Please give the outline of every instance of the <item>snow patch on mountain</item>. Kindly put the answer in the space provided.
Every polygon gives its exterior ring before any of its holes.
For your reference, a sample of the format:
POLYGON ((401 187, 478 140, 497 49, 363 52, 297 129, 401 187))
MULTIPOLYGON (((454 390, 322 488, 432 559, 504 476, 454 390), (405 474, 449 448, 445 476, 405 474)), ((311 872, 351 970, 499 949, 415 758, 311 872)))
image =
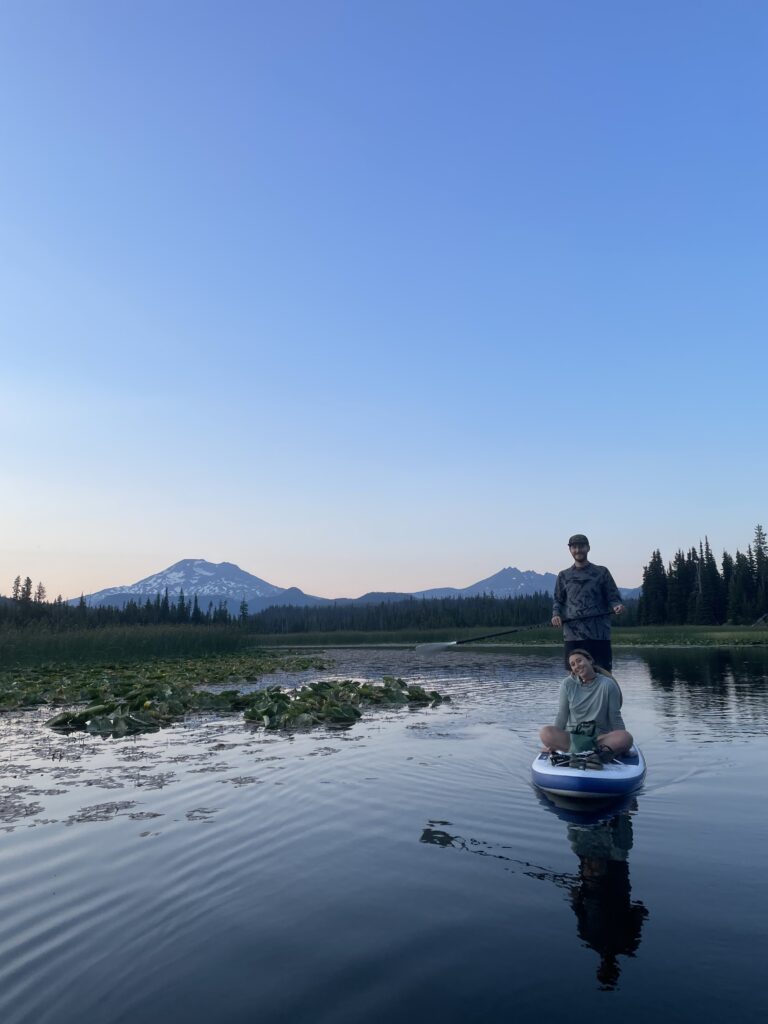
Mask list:
POLYGON ((88 603, 93 606, 116 603, 113 599, 119 598, 121 604, 130 599, 153 599, 167 590, 170 598, 178 598, 182 590, 190 599, 196 594, 201 602, 205 598, 215 601, 224 600, 249 601, 266 598, 276 598, 286 590, 271 584, 241 569, 232 563, 225 562, 216 564, 200 559, 184 559, 165 569, 128 586, 107 588, 89 596, 88 603))

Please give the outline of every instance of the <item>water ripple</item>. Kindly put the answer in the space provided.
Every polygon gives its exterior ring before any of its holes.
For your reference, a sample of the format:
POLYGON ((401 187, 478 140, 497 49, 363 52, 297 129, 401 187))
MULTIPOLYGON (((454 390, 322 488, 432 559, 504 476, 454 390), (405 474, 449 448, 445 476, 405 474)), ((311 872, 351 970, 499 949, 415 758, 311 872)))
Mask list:
MULTIPOLYGON (((538 727, 554 715, 561 670, 553 652, 451 652, 429 661, 408 651, 335 651, 336 665, 323 676, 377 680, 387 673, 448 693, 452 702, 431 709, 374 709, 350 730, 322 729, 290 737, 266 734, 234 716, 198 715, 150 737, 120 741, 48 736, 44 712, 0 717, 3 775, 0 796, 0 867, 0 1011, 4 1024, 115 1024, 138 1019, 147 1024, 182 1015, 187 1022, 251 1020, 255 997, 264 1019, 339 1023, 436 1013, 446 1022, 493 1018, 534 1006, 551 979, 535 952, 554 943, 568 990, 592 1013, 602 931, 593 935, 584 906, 600 920, 600 885, 584 872, 599 870, 577 845, 625 821, 614 808, 587 818, 546 802, 529 784, 538 727)), ((750 851, 764 849, 766 825, 756 810, 756 758, 765 769, 766 679, 761 659, 664 656, 621 653, 616 662, 628 721, 649 761, 648 786, 629 810, 634 838, 611 876, 625 902, 638 891, 658 925, 655 942, 643 938, 624 974, 640 980, 673 957, 682 976, 716 951, 733 950, 725 969, 748 991, 758 981, 749 952, 762 926, 750 851), (690 912, 690 899, 710 892, 699 932, 671 951, 661 938, 690 912), (726 935, 706 946, 708 911, 726 935), (739 866, 724 886, 723 863, 739 866), (717 893, 728 892, 727 914, 717 893)), ((710 991, 709 1008, 721 1005, 710 991)))

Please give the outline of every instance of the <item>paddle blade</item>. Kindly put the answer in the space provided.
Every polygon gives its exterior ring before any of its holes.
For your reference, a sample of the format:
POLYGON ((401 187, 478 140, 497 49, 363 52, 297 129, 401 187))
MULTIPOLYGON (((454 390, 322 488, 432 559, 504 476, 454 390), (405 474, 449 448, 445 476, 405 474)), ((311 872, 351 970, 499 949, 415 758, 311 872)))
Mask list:
POLYGON ((447 650, 456 645, 457 641, 452 641, 450 642, 442 642, 419 644, 414 649, 416 652, 424 654, 431 653, 435 653, 447 650))

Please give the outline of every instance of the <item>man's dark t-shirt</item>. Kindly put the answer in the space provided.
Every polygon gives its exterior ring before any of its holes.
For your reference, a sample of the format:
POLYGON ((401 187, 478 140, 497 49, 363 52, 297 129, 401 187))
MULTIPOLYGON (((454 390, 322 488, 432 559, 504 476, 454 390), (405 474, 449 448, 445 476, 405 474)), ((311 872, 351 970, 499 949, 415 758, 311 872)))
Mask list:
POLYGON ((606 567, 588 563, 584 568, 569 567, 558 574, 554 593, 553 614, 564 620, 580 620, 563 622, 563 636, 565 641, 588 639, 610 640, 611 609, 622 602, 622 598, 610 572, 606 567))

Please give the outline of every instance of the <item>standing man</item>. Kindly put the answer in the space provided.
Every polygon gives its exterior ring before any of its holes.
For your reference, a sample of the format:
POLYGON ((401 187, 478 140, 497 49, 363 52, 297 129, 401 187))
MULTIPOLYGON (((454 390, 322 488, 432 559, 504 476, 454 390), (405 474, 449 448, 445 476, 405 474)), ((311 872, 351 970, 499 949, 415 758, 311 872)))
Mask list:
POLYGON ((568 652, 578 648, 587 650, 599 665, 610 671, 612 667, 611 628, 610 617, 612 613, 621 614, 624 610, 620 593, 608 569, 588 562, 590 546, 587 537, 581 533, 569 538, 568 545, 574 564, 558 574, 554 593, 552 625, 563 629, 565 664, 569 672, 568 652))

